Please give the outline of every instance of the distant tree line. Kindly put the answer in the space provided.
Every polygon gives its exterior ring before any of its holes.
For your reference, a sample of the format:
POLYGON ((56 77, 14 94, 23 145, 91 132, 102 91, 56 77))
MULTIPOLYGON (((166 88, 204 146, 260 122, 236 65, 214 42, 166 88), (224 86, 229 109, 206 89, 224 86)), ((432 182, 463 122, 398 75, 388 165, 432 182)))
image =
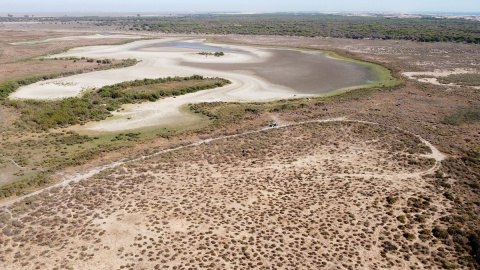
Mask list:
POLYGON ((174 18, 158 18, 152 21, 148 20, 134 23, 131 27, 132 29, 157 32, 174 33, 221 34, 262 35, 302 36, 309 37, 330 37, 360 39, 408 40, 424 42, 445 42, 480 43, 480 22, 462 19, 441 19, 432 17, 414 18, 365 17, 330 15, 250 15, 222 16, 209 16, 174 18))
POLYGON ((277 13, 277 14, 241 15, 195 15, 172 17, 74 17, 48 18, 0 18, 0 20, 28 20, 70 22, 88 22, 100 26, 114 26, 121 29, 130 30, 160 32, 164 33, 229 34, 252 35, 270 35, 320 37, 329 37, 359 39, 408 40, 424 42, 439 42, 480 43, 480 22, 466 19, 457 19, 437 18, 430 16, 425 16, 418 18, 403 18, 383 16, 346 16, 338 15, 277 13))

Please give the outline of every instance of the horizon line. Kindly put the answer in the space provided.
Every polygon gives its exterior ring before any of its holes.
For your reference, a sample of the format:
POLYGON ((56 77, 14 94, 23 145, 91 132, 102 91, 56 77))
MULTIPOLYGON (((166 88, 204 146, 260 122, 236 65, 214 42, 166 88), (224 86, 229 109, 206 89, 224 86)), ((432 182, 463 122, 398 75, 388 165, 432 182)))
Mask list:
POLYGON ((28 11, 0 11, 0 15, 5 14, 19 14, 23 15, 38 14, 76 14, 80 13, 101 14, 151 14, 265 14, 288 13, 297 13, 310 14, 314 13, 321 14, 382 14, 386 15, 390 14, 394 15, 398 14, 421 15, 428 15, 432 14, 439 15, 480 15, 480 11, 408 11, 152 11, 81 11, 36 11, 32 12, 28 11))

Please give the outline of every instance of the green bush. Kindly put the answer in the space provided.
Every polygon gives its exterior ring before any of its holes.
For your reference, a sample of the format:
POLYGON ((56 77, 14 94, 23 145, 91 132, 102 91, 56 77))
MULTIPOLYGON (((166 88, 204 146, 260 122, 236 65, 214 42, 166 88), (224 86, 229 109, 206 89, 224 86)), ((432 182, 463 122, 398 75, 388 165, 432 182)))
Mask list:
POLYGON ((383 246, 385 251, 395 251, 399 248, 398 247, 389 241, 384 241, 382 245, 383 246))
POLYGON ((406 232, 406 233, 403 234, 404 237, 408 240, 412 240, 416 239, 416 236, 414 234, 406 232))
POLYGON ((432 231, 432 233, 436 238, 443 239, 447 239, 449 235, 448 231, 439 227, 435 227, 432 231))
POLYGON ((444 192, 444 194, 443 194, 448 200, 452 200, 453 202, 454 198, 452 194, 448 192, 444 192))

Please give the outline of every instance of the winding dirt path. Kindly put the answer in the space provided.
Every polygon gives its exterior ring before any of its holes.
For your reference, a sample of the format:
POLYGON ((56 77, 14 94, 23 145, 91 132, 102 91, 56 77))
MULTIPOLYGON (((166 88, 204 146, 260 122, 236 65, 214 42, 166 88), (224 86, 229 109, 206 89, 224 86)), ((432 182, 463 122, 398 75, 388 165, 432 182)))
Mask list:
MULTIPOLYGON (((25 195, 15 199, 0 203, 0 207, 4 208, 6 212, 10 212, 8 207, 18 202, 54 188, 67 186, 70 182, 77 182, 81 180, 87 179, 92 176, 105 170, 121 166, 128 163, 135 162, 166 153, 180 150, 185 148, 198 146, 203 144, 207 144, 211 142, 232 138, 240 137, 245 135, 259 133, 273 128, 272 127, 267 127, 256 130, 254 130, 232 135, 224 136, 202 140, 186 145, 174 148, 166 149, 160 151, 149 155, 144 155, 138 158, 132 159, 124 159, 106 165, 98 166, 89 170, 72 174, 63 174, 64 180, 58 183, 25 195)), ((413 135, 421 140, 425 145, 429 147, 432 153, 426 155, 422 155, 423 157, 436 159, 433 167, 423 171, 415 173, 415 175, 419 176, 433 173, 441 167, 441 163, 447 156, 442 153, 432 144, 420 136, 402 129, 396 128, 398 130, 413 135)), ((358 120, 352 120, 343 117, 337 118, 305 121, 280 125, 274 128, 284 128, 311 123, 344 122, 361 123, 375 125, 381 125, 381 124, 373 122, 358 120)))
POLYGON ((12 159, 9 159, 14 165, 21 169, 25 169, 26 168, 21 166, 12 159))

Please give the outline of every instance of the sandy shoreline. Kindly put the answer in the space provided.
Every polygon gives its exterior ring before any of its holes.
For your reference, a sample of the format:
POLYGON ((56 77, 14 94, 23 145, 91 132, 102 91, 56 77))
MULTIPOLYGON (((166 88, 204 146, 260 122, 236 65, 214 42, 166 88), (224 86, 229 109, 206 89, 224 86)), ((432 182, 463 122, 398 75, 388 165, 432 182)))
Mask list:
POLYGON ((179 108, 186 104, 192 103, 222 101, 227 102, 268 101, 278 99, 308 97, 327 93, 334 90, 367 84, 375 76, 368 68, 349 62, 328 58, 318 52, 310 52, 282 49, 272 49, 208 43, 203 39, 185 38, 167 38, 155 40, 145 40, 117 46, 96 46, 76 48, 50 57, 86 57, 100 59, 119 59, 134 58, 142 61, 134 66, 120 69, 100 71, 45 81, 22 87, 9 97, 14 98, 53 99, 75 96, 90 89, 136 79, 165 77, 170 76, 190 76, 195 74, 210 77, 221 77, 229 80, 233 83, 225 87, 195 93, 175 98, 166 98, 153 103, 147 103, 123 106, 123 112, 114 112, 115 117, 99 122, 87 124, 84 128, 99 131, 112 131, 138 128, 171 123, 172 119, 179 120, 182 116, 179 108), (197 54, 204 51, 224 51, 226 56, 218 57, 197 54))

